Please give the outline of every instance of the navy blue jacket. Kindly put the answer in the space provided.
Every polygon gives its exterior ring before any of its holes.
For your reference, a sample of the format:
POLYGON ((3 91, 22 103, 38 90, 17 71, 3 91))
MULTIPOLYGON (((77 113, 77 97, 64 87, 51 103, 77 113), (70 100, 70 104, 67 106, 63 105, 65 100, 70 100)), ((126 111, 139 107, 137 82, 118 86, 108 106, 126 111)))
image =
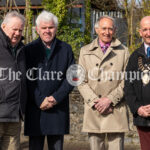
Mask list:
POLYGON ((29 97, 27 103, 26 115, 25 120, 25 135, 33 136, 44 135, 61 135, 69 133, 69 94, 73 88, 66 79, 66 71, 70 65, 74 64, 74 59, 72 49, 70 45, 55 38, 51 47, 51 54, 49 59, 46 58, 46 52, 45 47, 43 43, 39 37, 38 39, 32 42, 25 47, 26 58, 27 66, 28 87, 29 97), (56 99, 57 103, 54 107, 44 111, 40 109, 40 106, 46 96, 52 96, 56 99))

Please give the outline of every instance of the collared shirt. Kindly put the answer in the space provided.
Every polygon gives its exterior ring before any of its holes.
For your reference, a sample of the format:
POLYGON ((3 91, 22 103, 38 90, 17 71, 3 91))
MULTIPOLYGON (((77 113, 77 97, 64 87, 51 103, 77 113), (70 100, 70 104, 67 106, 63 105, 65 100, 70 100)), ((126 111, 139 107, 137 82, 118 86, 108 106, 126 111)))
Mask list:
POLYGON ((106 52, 109 47, 111 43, 111 42, 106 44, 104 43, 100 40, 99 39, 99 44, 103 52, 103 53, 107 53, 106 52), (105 47, 105 48, 104 49, 104 47, 105 47))
POLYGON ((145 51, 146 56, 147 54, 147 48, 150 47, 150 45, 146 44, 147 43, 144 43, 145 51))

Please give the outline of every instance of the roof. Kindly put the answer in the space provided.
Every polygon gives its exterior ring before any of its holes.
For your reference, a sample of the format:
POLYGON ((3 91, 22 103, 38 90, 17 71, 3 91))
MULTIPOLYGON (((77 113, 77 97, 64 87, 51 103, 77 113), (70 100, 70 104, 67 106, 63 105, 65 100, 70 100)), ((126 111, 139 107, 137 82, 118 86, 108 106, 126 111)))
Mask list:
MULTIPOLYGON (((9 2, 8 8, 9 7, 12 7, 12 9, 17 9, 15 8, 20 9, 25 9, 25 0, 8 0, 9 2), (10 3, 10 2, 12 2, 12 6, 10 3), (17 4, 17 8, 16 6, 17 4)), ((41 9, 43 8, 42 4, 42 0, 31 0, 31 8, 34 9, 38 9, 36 8, 41 9)), ((0 9, 5 9, 7 1, 5 0, 0 0, 0 9)), ((83 3, 84 5, 84 0, 80 0, 79 2, 74 3, 74 6, 77 7, 82 7, 83 3)))
MULTIPOLYGON (((31 0, 31 5, 34 6, 41 6, 42 0, 31 0)), ((13 0, 13 1, 15 1, 17 6, 25 6, 25 0, 13 0)), ((0 0, 0 6, 6 6, 6 0, 0 0)), ((14 6, 14 2, 13 3, 12 6, 14 6)), ((10 0, 10 1, 11 1, 11 0, 10 0)))

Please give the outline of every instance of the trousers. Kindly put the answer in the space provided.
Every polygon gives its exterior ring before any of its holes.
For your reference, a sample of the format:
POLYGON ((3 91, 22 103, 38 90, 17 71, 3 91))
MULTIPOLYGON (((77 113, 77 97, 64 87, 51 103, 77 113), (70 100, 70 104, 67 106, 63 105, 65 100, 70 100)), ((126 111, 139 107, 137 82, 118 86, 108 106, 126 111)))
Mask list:
POLYGON ((90 145, 90 149, 93 150, 124 150, 124 133, 88 133, 90 145))
POLYGON ((139 135, 140 140, 141 150, 150 150, 150 127, 145 127, 137 126, 137 130, 139 135))
MULTIPOLYGON (((64 135, 47 135, 48 150, 63 150, 63 147, 64 135)), ((29 150, 43 150, 44 144, 45 136, 29 136, 29 150)))
POLYGON ((0 122, 0 150, 20 150, 20 137, 21 125, 21 121, 19 122, 0 122))

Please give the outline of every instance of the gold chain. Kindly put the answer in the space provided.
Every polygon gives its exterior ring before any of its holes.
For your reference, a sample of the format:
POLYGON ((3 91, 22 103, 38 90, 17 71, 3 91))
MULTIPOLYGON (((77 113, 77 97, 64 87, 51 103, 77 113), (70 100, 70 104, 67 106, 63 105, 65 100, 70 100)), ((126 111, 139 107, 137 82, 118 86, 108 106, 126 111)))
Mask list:
POLYGON ((146 70, 150 70, 150 63, 148 66, 147 63, 144 67, 141 55, 139 58, 138 56, 138 63, 139 67, 141 70, 142 71, 146 70))

